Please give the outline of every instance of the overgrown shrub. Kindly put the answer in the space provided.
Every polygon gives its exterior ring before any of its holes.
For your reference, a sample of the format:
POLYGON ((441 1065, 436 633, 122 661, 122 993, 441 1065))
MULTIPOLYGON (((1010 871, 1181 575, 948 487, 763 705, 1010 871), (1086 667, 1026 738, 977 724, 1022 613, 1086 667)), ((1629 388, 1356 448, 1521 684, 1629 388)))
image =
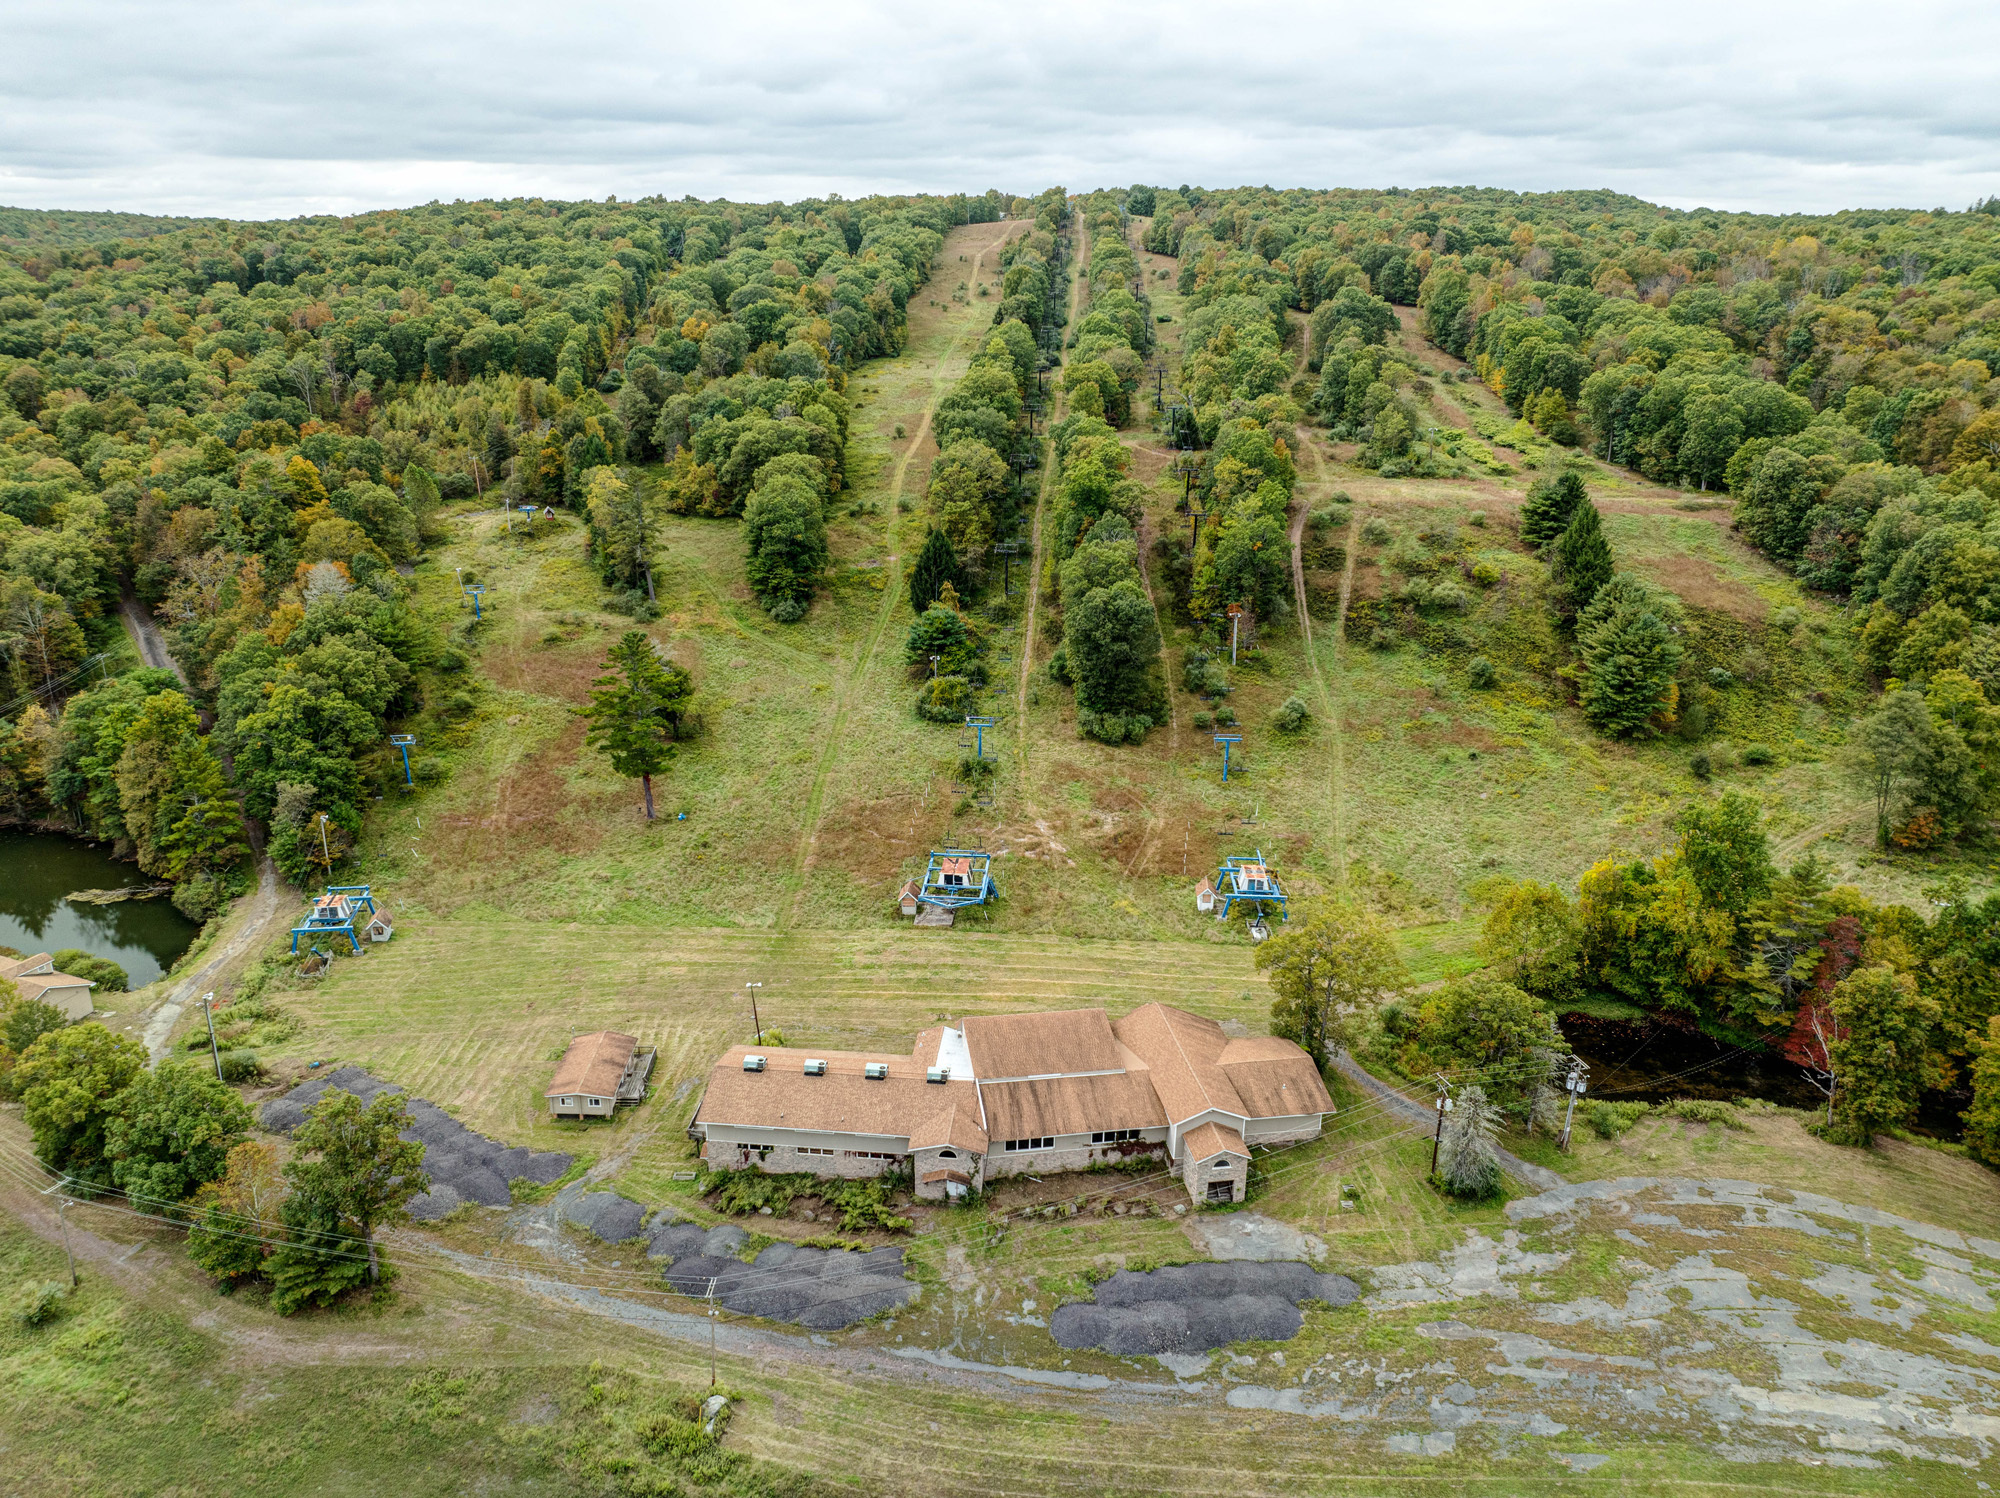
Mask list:
POLYGON ((1618 1138, 1651 1110, 1645 1102, 1615 1102, 1596 1100, 1586 1104, 1584 1111, 1586 1120, 1599 1137, 1608 1140, 1618 1138))
POLYGON ((971 685, 965 676, 943 675, 926 681, 918 693, 915 706, 918 716, 928 722, 960 724, 972 710, 974 695, 971 685))
POLYGON ((1666 1105, 1662 1111, 1692 1122, 1742 1129, 1744 1125, 1736 1110, 1729 1103, 1708 1099, 1678 1099, 1666 1105))
POLYGON ((70 1288, 56 1281, 30 1282, 22 1286, 15 1296, 12 1313, 17 1324, 26 1327, 39 1327, 56 1318, 61 1313, 70 1288))
POLYGON ((1084 736, 1107 744, 1140 743, 1156 724, 1150 715, 1080 710, 1078 716, 1079 732, 1084 736))
POLYGON ((1385 521, 1378 517, 1369 519, 1364 525, 1361 532, 1362 539, 1370 545, 1381 546, 1388 544, 1392 537, 1392 531, 1385 521))
POLYGON ((1478 690, 1486 690, 1493 687, 1497 678, 1497 671, 1492 661, 1484 656, 1478 656, 1471 661, 1467 669, 1467 678, 1469 685, 1478 690))
POLYGON ((1294 693, 1272 715, 1272 725, 1279 733, 1298 734, 1309 726, 1312 720, 1312 712, 1303 697, 1294 693))

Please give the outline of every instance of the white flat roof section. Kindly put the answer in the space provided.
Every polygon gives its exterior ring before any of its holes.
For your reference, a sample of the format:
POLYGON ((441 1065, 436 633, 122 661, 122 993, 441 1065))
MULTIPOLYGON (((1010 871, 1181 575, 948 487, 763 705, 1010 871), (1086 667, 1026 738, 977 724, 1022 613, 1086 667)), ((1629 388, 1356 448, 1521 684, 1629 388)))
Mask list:
POLYGON ((935 1066, 947 1070, 953 1081, 976 1080, 971 1053, 962 1030, 947 1026, 942 1032, 935 1066))

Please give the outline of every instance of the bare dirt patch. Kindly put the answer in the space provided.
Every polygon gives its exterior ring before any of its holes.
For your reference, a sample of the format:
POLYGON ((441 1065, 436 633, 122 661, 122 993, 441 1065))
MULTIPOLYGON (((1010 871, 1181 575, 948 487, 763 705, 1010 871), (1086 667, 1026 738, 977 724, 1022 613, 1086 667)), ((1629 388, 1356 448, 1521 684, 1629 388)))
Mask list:
POLYGON ((901 871, 904 861, 942 843, 950 824, 953 802, 947 791, 935 785, 923 794, 896 796, 846 803, 829 814, 818 833, 814 853, 814 865, 838 867, 865 881, 888 881, 901 871))

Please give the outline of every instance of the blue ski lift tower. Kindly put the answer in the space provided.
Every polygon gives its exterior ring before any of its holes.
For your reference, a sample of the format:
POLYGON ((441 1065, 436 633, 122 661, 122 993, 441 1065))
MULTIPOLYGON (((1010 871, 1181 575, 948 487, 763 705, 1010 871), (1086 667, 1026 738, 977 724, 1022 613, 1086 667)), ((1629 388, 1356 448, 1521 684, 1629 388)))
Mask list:
POLYGON ((1282 919, 1288 920, 1287 895, 1260 850, 1247 857, 1232 855, 1224 858, 1212 881, 1214 903, 1217 908, 1217 919, 1226 921, 1234 904, 1244 901, 1253 907, 1255 920, 1260 924, 1266 904, 1275 906, 1282 919))
POLYGON ((981 850, 943 849, 930 854, 924 879, 917 893, 918 903, 946 909, 954 909, 983 904, 997 895, 997 887, 990 873, 990 856, 981 850))
POLYGON ((297 955, 300 936, 315 938, 326 936, 347 938, 354 954, 359 955, 361 948, 356 931, 356 917, 363 912, 372 918, 377 911, 368 886, 328 887, 322 896, 315 898, 305 924, 292 930, 291 953, 297 955))

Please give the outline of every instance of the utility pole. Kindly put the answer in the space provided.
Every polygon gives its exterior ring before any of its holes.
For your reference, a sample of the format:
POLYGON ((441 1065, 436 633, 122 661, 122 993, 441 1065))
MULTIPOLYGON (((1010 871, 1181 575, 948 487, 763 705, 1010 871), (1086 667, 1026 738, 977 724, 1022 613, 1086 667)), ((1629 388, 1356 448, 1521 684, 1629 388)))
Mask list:
POLYGON ((218 1082, 224 1081, 219 1060, 219 1049, 217 1045, 212 1013, 213 991, 203 997, 202 1002, 211 1042, 212 1057, 218 1082))
POLYGON ((746 983, 745 987, 749 994, 753 1009, 753 1022, 756 1031, 754 1043, 761 1044, 761 1022, 758 1016, 756 997, 756 992, 764 985, 760 982, 746 983))
POLYGON ((1437 1093, 1434 1103, 1437 1114, 1437 1125, 1434 1137, 1434 1147, 1430 1170, 1430 1174, 1435 1177, 1437 1170, 1439 1152, 1441 1145, 1442 1125, 1447 1114, 1452 1111, 1453 1101, 1449 1095, 1449 1084, 1442 1074, 1438 1074, 1436 1081, 1437 1093))
POLYGON ((68 1206, 74 1204, 66 1196, 61 1202, 59 1209, 59 1219, 70 1276, 72 1288, 77 1286, 78 1278, 70 1242, 67 1232, 66 1213, 68 1206))
POLYGON ((1231 662, 1233 668, 1237 663, 1237 654, 1238 636, 1242 606, 1235 604, 1227 605, 1227 614, 1231 622, 1231 662))
POLYGON ((1569 1095, 1560 1146, 1567 1153, 1570 1143, 1572 1121, 1576 1104, 1584 1095, 1587 1089, 1587 1063, 1573 1057, 1572 1068, 1566 1077, 1565 1088, 1569 1095))
POLYGON ((715 1387, 717 1381, 716 1372, 716 1325, 718 1313, 715 1303, 715 1295, 718 1281, 716 1277, 710 1277, 707 1294, 708 1304, 708 1312, 711 1328, 711 1388, 715 1387))
POLYGON ((322 834, 323 852, 327 872, 330 881, 331 862, 330 849, 327 832, 328 814, 321 812, 318 818, 322 834))

